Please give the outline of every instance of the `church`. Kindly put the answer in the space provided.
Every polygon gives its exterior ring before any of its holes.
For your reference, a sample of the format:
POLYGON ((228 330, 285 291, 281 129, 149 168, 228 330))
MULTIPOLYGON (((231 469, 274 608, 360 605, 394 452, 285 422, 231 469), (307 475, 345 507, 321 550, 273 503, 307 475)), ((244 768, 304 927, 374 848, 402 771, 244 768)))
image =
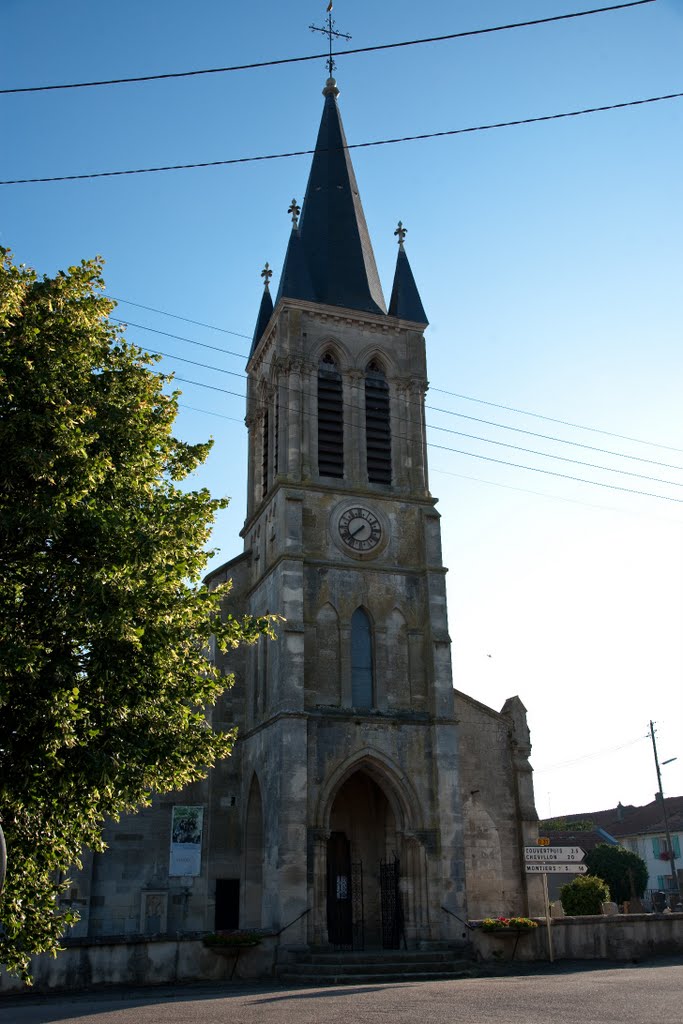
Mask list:
POLYGON ((537 827, 525 707, 515 696, 498 712, 453 687, 439 513, 429 487, 424 404, 428 385, 425 338, 428 321, 407 255, 403 226, 396 228, 397 262, 387 307, 340 115, 336 81, 327 79, 321 122, 303 203, 289 205, 293 224, 274 300, 266 263, 263 294, 247 366, 248 493, 243 552, 208 576, 210 588, 231 581, 225 615, 278 613, 277 638, 215 657, 236 682, 210 713, 214 728, 239 727, 233 755, 183 792, 155 798, 152 806, 106 827, 107 852, 87 857, 70 897, 82 912, 74 936, 175 934, 237 928, 279 933, 284 947, 345 949, 418 948, 462 941, 467 921, 490 915, 539 913, 538 879, 525 876, 522 847, 535 841, 537 827))

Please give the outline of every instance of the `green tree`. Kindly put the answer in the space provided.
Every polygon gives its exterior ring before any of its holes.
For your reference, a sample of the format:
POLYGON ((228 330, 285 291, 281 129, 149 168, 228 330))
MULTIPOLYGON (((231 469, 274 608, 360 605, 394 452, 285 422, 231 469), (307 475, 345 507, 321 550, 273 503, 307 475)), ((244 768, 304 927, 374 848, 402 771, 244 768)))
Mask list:
POLYGON ((610 900, 610 892, 608 887, 602 879, 591 875, 580 875, 571 882, 563 886, 560 891, 561 902, 565 913, 572 916, 577 915, 589 915, 602 914, 602 903, 610 900))
POLYGON ((585 861, 591 874, 598 876, 606 882, 615 901, 621 903, 634 897, 642 897, 647 886, 648 878, 648 871, 645 861, 637 854, 624 848, 605 844, 600 844, 586 854, 585 861))
POLYGON ((168 379, 150 369, 154 359, 126 342, 108 318, 115 304, 102 295, 101 260, 85 262, 49 280, 13 263, 8 252, 0 249, 0 750, 0 820, 7 842, 8 870, 0 905, 0 961, 25 977, 31 953, 58 951, 60 937, 74 915, 57 911, 57 896, 66 886, 64 875, 86 845, 100 851, 103 819, 149 803, 152 793, 173 790, 204 776, 210 766, 230 753, 235 734, 213 732, 205 712, 231 682, 205 659, 211 635, 221 651, 270 632, 269 619, 220 617, 221 591, 210 594, 200 583, 213 516, 227 501, 177 486, 207 457, 211 443, 189 445, 172 437, 178 395, 163 394, 168 379))

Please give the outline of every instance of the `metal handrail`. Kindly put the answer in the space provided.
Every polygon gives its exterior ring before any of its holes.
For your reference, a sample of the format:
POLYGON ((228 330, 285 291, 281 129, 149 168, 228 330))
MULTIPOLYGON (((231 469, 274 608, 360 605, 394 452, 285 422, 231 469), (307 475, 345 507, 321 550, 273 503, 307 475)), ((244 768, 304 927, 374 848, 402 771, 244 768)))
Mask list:
POLYGON ((307 908, 295 918, 277 932, 274 933, 274 937, 278 938, 282 933, 290 927, 297 922, 307 914, 310 913, 312 908, 307 908))
POLYGON ((461 918, 456 914, 441 904, 441 909, 448 914, 453 917, 470 930, 474 930, 474 926, 461 918))

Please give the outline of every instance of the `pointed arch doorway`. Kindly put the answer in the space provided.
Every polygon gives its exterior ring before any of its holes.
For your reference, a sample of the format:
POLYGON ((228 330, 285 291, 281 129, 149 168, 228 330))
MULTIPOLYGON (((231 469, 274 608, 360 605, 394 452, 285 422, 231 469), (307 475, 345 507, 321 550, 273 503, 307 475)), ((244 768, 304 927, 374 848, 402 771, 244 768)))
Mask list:
POLYGON ((400 884, 399 833, 394 809, 384 790, 369 773, 361 768, 348 777, 338 790, 331 805, 327 846, 327 940, 337 948, 397 948, 404 934, 400 884))

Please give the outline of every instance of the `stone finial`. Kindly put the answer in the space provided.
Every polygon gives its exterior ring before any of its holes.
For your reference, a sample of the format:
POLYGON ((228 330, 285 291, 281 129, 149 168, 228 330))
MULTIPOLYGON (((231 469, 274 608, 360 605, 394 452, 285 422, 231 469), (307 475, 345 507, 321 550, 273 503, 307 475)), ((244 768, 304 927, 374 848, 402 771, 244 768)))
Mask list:
POLYGON ((398 236, 398 241, 399 249, 403 251, 405 236, 408 229, 404 228, 401 221, 399 220, 397 228, 394 232, 395 235, 398 236))
POLYGON ((264 285, 267 292, 269 289, 269 282, 274 272, 270 269, 268 261, 266 262, 264 268, 261 272, 261 276, 264 280, 264 285))
POLYGON ((291 215, 292 219, 292 224, 294 229, 298 228, 298 221, 301 210, 295 198, 293 198, 287 212, 291 215))

